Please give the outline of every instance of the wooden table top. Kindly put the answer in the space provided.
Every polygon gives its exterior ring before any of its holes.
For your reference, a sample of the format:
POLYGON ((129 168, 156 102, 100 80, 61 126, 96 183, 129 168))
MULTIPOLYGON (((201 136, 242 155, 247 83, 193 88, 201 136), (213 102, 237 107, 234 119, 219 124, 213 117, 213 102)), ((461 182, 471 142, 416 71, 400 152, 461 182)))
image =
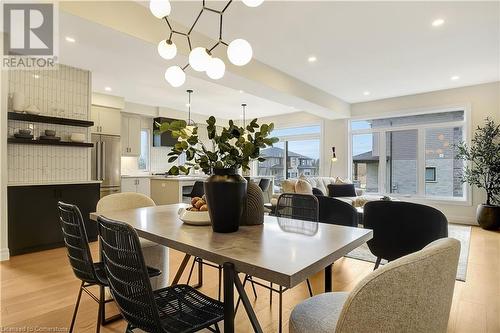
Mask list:
MULTIPOLYGON (((372 238, 372 230, 267 216, 263 225, 255 226, 242 226, 237 232, 224 234, 213 232, 210 226, 192 226, 184 224, 178 217, 179 208, 188 206, 184 204, 176 204, 119 211, 101 214, 108 218, 128 223, 136 229, 139 236, 185 253, 202 258, 221 265, 226 262, 234 263, 236 271, 248 274, 287 287, 293 287, 326 267, 372 238)), ((98 215, 92 212, 91 219, 96 220, 98 215)))

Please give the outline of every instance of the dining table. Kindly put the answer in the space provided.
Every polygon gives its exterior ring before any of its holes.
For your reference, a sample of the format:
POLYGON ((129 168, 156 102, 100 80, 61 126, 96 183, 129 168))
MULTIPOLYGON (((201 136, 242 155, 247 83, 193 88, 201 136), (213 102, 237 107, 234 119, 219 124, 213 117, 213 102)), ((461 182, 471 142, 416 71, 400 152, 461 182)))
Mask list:
MULTIPOLYGON (((180 220, 178 211, 189 206, 185 204, 173 204, 109 212, 101 214, 107 218, 129 224, 136 230, 138 236, 184 253, 185 255, 171 285, 178 284, 191 256, 197 257, 223 267, 224 332, 231 333, 235 331, 235 288, 255 332, 263 332, 244 287, 238 275, 242 273, 276 284, 285 288, 292 288, 324 269, 324 284, 325 292, 332 292, 332 267, 333 263, 372 238, 373 230, 270 216, 266 215, 262 225, 240 226, 238 231, 230 233, 214 233, 210 225, 200 226, 187 224, 180 220)), ((98 213, 90 213, 91 220, 97 221, 98 213)))

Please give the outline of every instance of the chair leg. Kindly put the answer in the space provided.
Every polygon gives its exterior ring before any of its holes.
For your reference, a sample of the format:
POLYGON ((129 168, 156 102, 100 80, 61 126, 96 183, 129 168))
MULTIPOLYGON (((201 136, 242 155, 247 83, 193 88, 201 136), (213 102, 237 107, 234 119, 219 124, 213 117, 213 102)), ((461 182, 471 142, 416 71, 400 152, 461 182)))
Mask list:
POLYGON ((283 301, 282 303, 282 298, 283 292, 281 284, 279 287, 279 333, 282 333, 282 311, 283 313, 282 307, 283 301))
POLYGON ((306 281, 310 297, 313 297, 313 293, 310 281, 309 279, 306 279, 306 281))
POLYGON ((198 258, 198 284, 194 287, 198 288, 202 287, 203 283, 203 260, 202 258, 198 258))
POLYGON ((193 263, 192 263, 188 277, 186 285, 187 284, 188 286, 190 282, 190 278, 191 279, 195 264, 196 264, 196 257, 193 258, 193 263))
POLYGON ((377 257, 374 268, 375 271, 379 266, 381 262, 382 257, 381 259, 381 257, 377 257))
POLYGON ((99 286, 99 293, 98 312, 96 328, 96 333, 100 333, 100 331, 101 323, 102 323, 104 319, 103 315, 105 303, 104 305, 104 288, 103 286, 99 286))
POLYGON ((215 330, 216 332, 219 333, 220 333, 220 329, 219 328, 218 323, 216 323, 214 324, 215 330))
POLYGON ((220 302, 221 298, 222 282, 222 266, 219 265, 218 268, 218 299, 220 302))
POLYGON ((134 333, 132 328, 131 324, 127 324, 127 326, 125 332, 126 333, 134 333))
POLYGON ((270 298, 270 305, 272 305, 272 301, 274 300, 272 298, 273 294, 272 296, 273 289, 272 291, 273 285, 272 281, 270 284, 270 296, 269 294, 270 298))
POLYGON ((253 277, 250 276, 249 279, 251 283, 251 285, 254 295, 254 296, 257 300, 257 294, 254 282, 253 281, 253 277))
POLYGON ((72 333, 73 331, 74 325, 76 318, 78 310, 81 297, 83 289, 84 282, 82 282, 80 286, 79 292, 77 298, 73 314, 72 319, 69 330, 69 333, 72 333))

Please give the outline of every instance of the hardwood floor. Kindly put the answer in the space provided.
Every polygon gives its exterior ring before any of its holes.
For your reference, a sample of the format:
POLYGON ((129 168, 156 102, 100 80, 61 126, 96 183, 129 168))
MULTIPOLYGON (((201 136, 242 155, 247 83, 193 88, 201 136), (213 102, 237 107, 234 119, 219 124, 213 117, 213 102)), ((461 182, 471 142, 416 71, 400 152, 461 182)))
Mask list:
MULTIPOLYGON (((12 257, 10 261, 0 262, 0 331, 7 332, 14 328, 34 328, 38 332, 65 332, 69 324, 80 282, 72 275, 65 253, 65 249, 61 248, 32 254, 12 257)), ((472 233, 467 276, 467 282, 456 282, 454 298, 449 323, 449 332, 500 332, 500 233, 487 231, 474 227, 472 233)), ((334 291, 351 290, 355 284, 372 270, 373 264, 351 259, 345 258, 338 261, 334 266, 334 291)), ((248 293, 265 332, 277 332, 277 297, 270 308, 268 291, 258 288, 258 297, 255 301, 248 286, 248 293)), ((97 313, 97 304, 87 296, 83 295, 77 320, 75 332, 95 332, 97 313)), ((288 317, 294 306, 308 296, 306 284, 304 283, 284 294, 284 332, 288 331, 288 317)), ((208 267, 205 271, 205 283, 201 291, 209 295, 217 297, 217 271, 208 267)), ((237 332, 251 332, 252 330, 245 313, 240 309, 236 317, 237 332)), ((170 256, 170 278, 172 279, 183 255, 171 249, 170 256)), ((101 328, 101 332, 124 332, 125 324, 122 320, 101 328)), ((319 274, 312 278, 313 288, 316 294, 323 290, 323 275, 319 274)), ((98 257, 96 251, 96 244, 92 244, 94 258, 98 257)), ((185 275, 181 282, 187 280, 185 275)))

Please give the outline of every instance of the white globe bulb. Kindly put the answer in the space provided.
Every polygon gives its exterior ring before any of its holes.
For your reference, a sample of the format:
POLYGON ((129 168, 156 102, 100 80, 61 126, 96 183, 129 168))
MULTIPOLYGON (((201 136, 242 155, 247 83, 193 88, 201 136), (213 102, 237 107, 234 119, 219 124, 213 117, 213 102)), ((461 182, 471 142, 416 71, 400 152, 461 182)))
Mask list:
POLYGON ((161 19, 170 14, 171 10, 171 5, 169 0, 151 0, 150 3, 149 8, 153 15, 159 19, 161 19))
POLYGON ((232 63, 235 65, 240 66, 246 65, 252 59, 253 51, 251 46, 246 40, 242 39, 234 39, 229 45, 227 50, 227 54, 230 61, 232 63))
POLYGON ((264 0, 242 0, 243 3, 249 7, 256 7, 262 4, 264 0))
POLYGON ((223 77, 225 73, 225 65, 223 61, 221 59, 217 58, 211 58, 210 62, 209 63, 208 68, 206 72, 209 78, 216 80, 217 80, 223 77))
POLYGON ((173 59, 176 56, 177 52, 177 48, 175 44, 173 42, 165 40, 163 40, 159 42, 158 47, 158 52, 161 57, 167 60, 173 59))
POLYGON ((186 78, 186 76, 183 70, 178 66, 171 66, 166 70, 165 74, 165 78, 168 83, 174 87, 178 87, 182 86, 185 82, 186 78))
POLYGON ((196 47, 190 52, 189 57, 189 63, 193 70, 201 72, 207 70, 209 62, 210 62, 211 58, 212 57, 208 54, 206 49, 202 47, 196 47))

